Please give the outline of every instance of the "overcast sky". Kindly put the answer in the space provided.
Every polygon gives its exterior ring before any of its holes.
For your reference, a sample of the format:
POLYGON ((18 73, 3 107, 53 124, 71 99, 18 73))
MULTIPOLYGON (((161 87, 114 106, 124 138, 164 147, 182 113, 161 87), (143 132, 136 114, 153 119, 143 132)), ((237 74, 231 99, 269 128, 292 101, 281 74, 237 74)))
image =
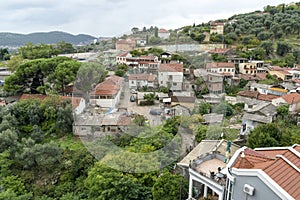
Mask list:
POLYGON ((154 26, 161 28, 172 29, 181 27, 187 25, 197 24, 217 19, 227 18, 235 14, 243 13, 258 10, 262 10, 265 5, 277 5, 283 3, 291 3, 291 0, 217 0, 8 0, 0 2, 1 20, 0 32, 29 33, 36 32, 59 31, 63 31, 75 34, 83 33, 92 35, 97 37, 102 36, 115 36, 130 31, 132 27, 136 27, 140 28, 154 26))

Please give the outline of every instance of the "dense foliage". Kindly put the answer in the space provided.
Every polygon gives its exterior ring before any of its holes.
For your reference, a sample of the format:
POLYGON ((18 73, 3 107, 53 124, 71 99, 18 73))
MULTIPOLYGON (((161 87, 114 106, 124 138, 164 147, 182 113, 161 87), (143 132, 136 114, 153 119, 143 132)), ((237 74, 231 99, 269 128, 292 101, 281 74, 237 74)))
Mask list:
POLYGON ((181 196, 182 200, 187 197, 187 183, 182 177, 173 173, 167 160, 170 157, 178 158, 178 149, 171 147, 172 151, 164 155, 156 154, 146 159, 137 154, 135 158, 130 152, 141 153, 149 153, 156 151, 177 140, 175 136, 178 130, 178 118, 167 120, 163 127, 151 128, 136 132, 136 137, 131 136, 134 129, 128 134, 105 138, 125 150, 125 154, 111 154, 100 162, 96 162, 95 158, 84 147, 81 142, 72 136, 72 128, 73 118, 71 105, 69 101, 64 101, 55 96, 40 100, 23 100, 9 107, 0 110, 0 199, 108 199, 149 199, 158 198, 164 191, 168 192, 169 199, 177 199, 181 196), (112 169, 116 161, 123 161, 125 165, 123 170, 112 169), (167 164, 160 169, 159 164, 162 160, 166 160, 167 164), (148 172, 142 172, 146 167, 152 170, 148 172), (163 183, 165 187, 157 190, 163 183), (162 176, 160 170, 164 171, 162 176))

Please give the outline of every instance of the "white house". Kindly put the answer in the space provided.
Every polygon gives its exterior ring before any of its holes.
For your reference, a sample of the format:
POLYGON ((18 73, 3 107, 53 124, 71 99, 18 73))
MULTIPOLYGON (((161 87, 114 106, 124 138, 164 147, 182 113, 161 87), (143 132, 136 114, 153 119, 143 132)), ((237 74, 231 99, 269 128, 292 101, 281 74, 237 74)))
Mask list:
POLYGON ((170 35, 170 32, 167 30, 162 28, 158 30, 158 37, 165 39, 168 39, 170 35))
POLYGON ((155 83, 156 76, 152 74, 130 74, 129 77, 129 88, 132 89, 137 89, 141 87, 145 86, 153 88, 155 87, 154 81, 155 83))
POLYGON ((207 72, 217 73, 221 75, 229 76, 234 77, 235 73, 235 65, 234 63, 224 62, 211 62, 213 63, 208 63, 206 64, 206 68, 207 72))
POLYGON ((133 56, 128 52, 123 52, 119 53, 116 57, 116 63, 119 64, 127 64, 127 58, 131 58, 133 56))
POLYGON ((172 64, 160 64, 158 71, 158 82, 159 86, 162 86, 170 88, 170 90, 179 91, 183 90, 182 89, 183 83, 183 64, 181 63, 176 63, 172 64))
POLYGON ((93 105, 97 105, 104 108, 114 108, 119 103, 122 90, 123 83, 125 79, 114 75, 107 78, 103 82, 98 84, 90 94, 90 103, 93 105))
POLYGON ((280 97, 272 100, 272 104, 276 106, 285 105, 289 105, 289 111, 291 112, 295 112, 300 110, 300 94, 298 93, 289 93, 291 94, 287 94, 280 97))

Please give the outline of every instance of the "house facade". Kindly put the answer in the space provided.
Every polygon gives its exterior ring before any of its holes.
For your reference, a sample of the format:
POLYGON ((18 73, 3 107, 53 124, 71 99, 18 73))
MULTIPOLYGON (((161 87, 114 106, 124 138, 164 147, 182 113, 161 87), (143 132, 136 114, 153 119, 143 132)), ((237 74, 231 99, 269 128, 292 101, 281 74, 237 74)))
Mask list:
POLYGON ((251 130, 252 130, 259 125, 262 124, 272 123, 275 119, 277 113, 276 108, 271 102, 265 102, 257 105, 252 108, 247 110, 244 114, 242 120, 242 128, 240 133, 241 135, 245 135, 249 134, 251 130))
POLYGON ((252 149, 244 147, 236 151, 224 171, 227 171, 227 178, 226 187, 224 195, 225 200, 237 199, 260 200, 266 199, 279 200, 283 200, 300 199, 300 161, 300 145, 294 145, 291 147, 282 147, 260 148, 252 149))
POLYGON ((183 82, 183 64, 179 63, 176 63, 172 64, 160 64, 158 71, 158 82, 159 86, 163 86, 168 88, 171 90, 176 91, 180 91, 182 90, 183 82))
POLYGON ((128 58, 132 58, 132 55, 128 52, 120 52, 116 57, 116 63, 119 64, 124 64, 128 65, 127 60, 128 58))
POLYGON ((163 39, 168 39, 170 35, 170 32, 167 30, 162 28, 158 30, 158 37, 159 37, 163 39))
POLYGON ((211 62, 213 63, 208 63, 206 64, 206 68, 207 72, 217 73, 221 75, 229 76, 234 77, 235 73, 235 67, 234 63, 222 62, 211 62))
POLYGON ((247 75, 255 75, 257 72, 257 64, 253 62, 247 62, 245 63, 240 63, 239 66, 239 73, 247 75))
POLYGON ((231 154, 232 156, 240 147, 228 141, 224 140, 202 140, 189 154, 180 161, 177 165, 182 172, 185 177, 189 179, 189 189, 188 200, 200 199, 200 197, 207 198, 209 194, 215 197, 213 199, 223 200, 225 185, 226 182, 225 173, 221 171, 226 168, 226 164, 229 160, 231 154))
POLYGON ((105 108, 115 108, 118 103, 119 103, 122 90, 123 86, 124 78, 122 78, 114 75, 107 78, 103 82, 98 84, 93 90, 90 94, 90 102, 92 105, 96 105, 105 108))
POLYGON ((276 106, 284 105, 288 105, 289 107, 289 112, 296 112, 300 111, 300 94, 298 93, 289 93, 291 94, 287 94, 280 97, 272 100, 272 104, 276 106))
POLYGON ((145 86, 150 88, 154 88, 156 86, 155 82, 156 80, 156 76, 152 74, 130 74, 129 77, 129 88, 132 89, 137 89, 145 86))
POLYGON ((210 34, 216 33, 217 34, 223 34, 224 32, 224 27, 225 23, 223 22, 217 22, 213 21, 211 22, 210 23, 210 34))
POLYGON ((219 74, 215 73, 207 73, 206 81, 206 85, 210 93, 219 94, 223 92, 223 76, 219 74))

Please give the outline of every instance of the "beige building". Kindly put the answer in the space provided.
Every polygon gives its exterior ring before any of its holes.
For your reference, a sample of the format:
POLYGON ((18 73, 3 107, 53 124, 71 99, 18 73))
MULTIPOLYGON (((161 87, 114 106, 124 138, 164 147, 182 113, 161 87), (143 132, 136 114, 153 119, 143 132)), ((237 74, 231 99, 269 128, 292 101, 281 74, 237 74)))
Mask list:
POLYGON ((251 75, 255 75, 257 72, 257 67, 256 63, 250 62, 246 62, 248 63, 240 63, 239 66, 239 73, 242 74, 251 75))
POLYGON ((216 22, 212 21, 210 24, 210 34, 216 33, 217 34, 223 34, 224 32, 224 27, 225 23, 221 22, 216 22))

